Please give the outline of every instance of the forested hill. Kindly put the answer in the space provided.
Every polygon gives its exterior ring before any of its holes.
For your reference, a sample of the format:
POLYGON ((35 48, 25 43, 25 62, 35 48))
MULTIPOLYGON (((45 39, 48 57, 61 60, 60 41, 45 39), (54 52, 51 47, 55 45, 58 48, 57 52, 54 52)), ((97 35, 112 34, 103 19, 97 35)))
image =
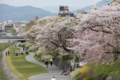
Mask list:
POLYGON ((42 18, 46 16, 52 16, 57 15, 48 11, 43 10, 43 9, 30 6, 17 7, 11 6, 4 4, 0 4, 0 22, 10 20, 16 21, 23 20, 27 20, 28 21, 33 20, 34 17, 37 16, 40 18, 42 18))

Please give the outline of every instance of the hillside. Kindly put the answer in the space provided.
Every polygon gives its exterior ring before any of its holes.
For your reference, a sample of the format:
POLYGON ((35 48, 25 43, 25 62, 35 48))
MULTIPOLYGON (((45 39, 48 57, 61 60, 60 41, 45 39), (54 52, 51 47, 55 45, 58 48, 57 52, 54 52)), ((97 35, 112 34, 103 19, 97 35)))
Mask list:
MULTIPOLYGON (((58 13, 59 9, 59 6, 49 6, 45 7, 43 7, 41 8, 50 12, 58 13)), ((99 7, 100 7, 104 6, 113 1, 114 0, 102 0, 97 3, 95 4, 99 7), (107 2, 108 1, 110 2, 107 2)), ((76 12, 79 8, 81 6, 75 7, 68 6, 70 11, 76 14, 76 12)), ((86 11, 89 11, 90 9, 93 5, 91 5, 81 8, 86 11)), ((120 1, 120 0, 118 0, 116 1, 120 1)))
MULTIPOLYGON (((97 3, 95 4, 99 7, 101 7, 108 4, 109 3, 113 1, 114 0, 108 0, 110 2, 106 2, 108 1, 106 0, 102 0, 97 3)), ((93 6, 92 4, 91 6, 87 6, 83 8, 85 11, 89 11, 91 9, 89 8, 93 6)), ((120 0, 116 0, 119 1, 120 1, 120 0)))
POLYGON ((16 21, 23 20, 27 20, 28 21, 33 20, 34 17, 37 16, 40 18, 42 18, 46 16, 52 16, 57 15, 48 11, 46 11, 40 8, 37 8, 30 6, 17 7, 11 6, 4 4, 0 4, 0 22, 10 20, 16 21))

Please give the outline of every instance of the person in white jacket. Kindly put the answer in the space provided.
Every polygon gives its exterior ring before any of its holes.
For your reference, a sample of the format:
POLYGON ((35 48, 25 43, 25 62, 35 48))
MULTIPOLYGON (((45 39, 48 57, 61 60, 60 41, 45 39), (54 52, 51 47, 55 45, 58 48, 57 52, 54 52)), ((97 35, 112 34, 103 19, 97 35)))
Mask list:
POLYGON ((51 57, 50 61, 51 67, 53 63, 53 59, 51 57))
POLYGON ((52 77, 51 80, 56 80, 55 77, 52 77))

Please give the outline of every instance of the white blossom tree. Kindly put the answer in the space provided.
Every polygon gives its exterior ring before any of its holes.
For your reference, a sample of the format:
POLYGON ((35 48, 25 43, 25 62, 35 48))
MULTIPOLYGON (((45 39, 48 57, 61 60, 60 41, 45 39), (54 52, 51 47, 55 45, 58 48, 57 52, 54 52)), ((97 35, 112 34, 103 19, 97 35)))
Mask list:
MULTIPOLYGON (((71 26, 75 25, 74 21, 72 22, 71 20, 69 23, 69 20, 65 20, 64 18, 58 17, 46 17, 44 18, 39 20, 38 24, 33 26, 32 26, 30 30, 26 32, 26 37, 29 38, 32 43, 34 43, 39 46, 43 49, 43 48, 47 49, 45 50, 50 52, 49 53, 52 51, 57 49, 60 48, 66 51, 67 52, 71 51, 65 47, 69 46, 68 45, 68 41, 65 40, 68 39, 72 38, 72 30, 71 26)), ((72 18, 71 19, 72 21, 72 18)))
POLYGON ((76 31, 73 36, 73 39, 70 39, 71 45, 70 44, 69 49, 71 49, 78 53, 78 55, 84 55, 84 60, 88 62, 99 62, 103 61, 105 63, 110 62, 114 60, 120 59, 120 5, 114 5, 110 6, 106 6, 102 7, 99 11, 95 11, 91 13, 90 14, 87 20, 81 20, 81 23, 80 21, 79 25, 73 27, 75 30, 76 31))

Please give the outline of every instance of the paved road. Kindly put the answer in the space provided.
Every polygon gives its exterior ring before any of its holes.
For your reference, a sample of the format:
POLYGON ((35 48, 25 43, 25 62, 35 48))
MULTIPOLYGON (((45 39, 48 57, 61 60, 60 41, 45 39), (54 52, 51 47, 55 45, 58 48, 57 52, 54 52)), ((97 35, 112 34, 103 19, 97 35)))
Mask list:
MULTIPOLYGON (((49 72, 50 73, 40 74, 29 77, 29 80, 52 80, 50 79, 54 76, 56 79, 57 80, 69 80, 69 76, 67 76, 61 75, 62 70, 61 70, 54 65, 52 66, 49 65, 47 69, 49 72)), ((38 61, 33 58, 34 54, 32 53, 29 54, 31 55, 26 56, 26 60, 33 63, 40 65, 44 67, 46 67, 44 63, 38 61)))

